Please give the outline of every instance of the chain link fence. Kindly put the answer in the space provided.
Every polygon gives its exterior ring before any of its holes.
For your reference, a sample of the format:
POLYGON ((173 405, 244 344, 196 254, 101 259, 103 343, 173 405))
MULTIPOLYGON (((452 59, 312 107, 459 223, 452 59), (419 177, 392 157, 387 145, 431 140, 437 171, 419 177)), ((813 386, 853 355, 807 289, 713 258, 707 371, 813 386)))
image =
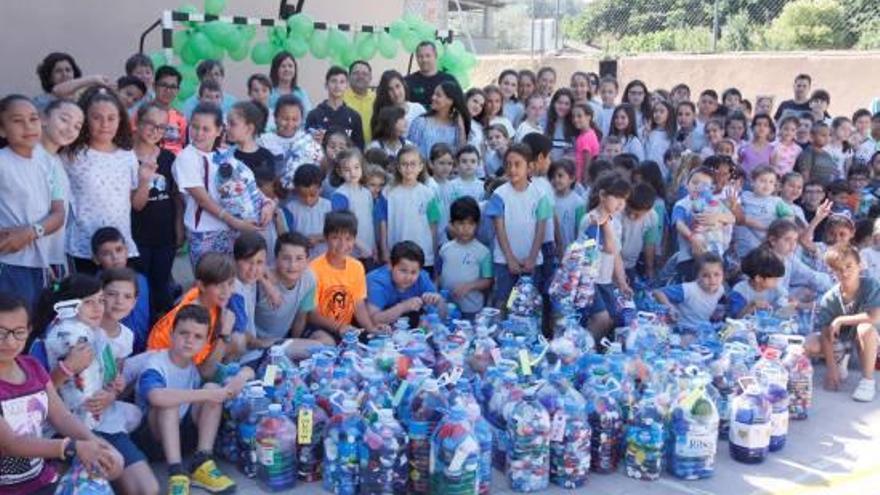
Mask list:
POLYGON ((652 52, 680 52, 703 53, 736 51, 863 50, 880 49, 880 0, 467 0, 459 10, 454 0, 450 4, 450 28, 471 34, 478 51, 484 53, 528 52, 540 54, 569 50, 615 55, 652 52))

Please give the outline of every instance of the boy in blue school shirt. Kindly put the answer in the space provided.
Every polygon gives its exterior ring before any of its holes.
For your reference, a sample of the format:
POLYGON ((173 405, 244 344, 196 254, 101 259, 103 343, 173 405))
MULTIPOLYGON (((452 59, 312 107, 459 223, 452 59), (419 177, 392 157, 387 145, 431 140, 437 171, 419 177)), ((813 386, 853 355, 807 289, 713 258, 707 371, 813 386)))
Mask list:
POLYGON ((446 307, 443 297, 438 294, 435 286, 426 272, 422 270, 425 259, 422 249, 413 241, 403 241, 393 246, 390 255, 390 264, 373 270, 367 275, 368 303, 368 312, 376 325, 391 324, 402 317, 409 317, 411 324, 418 321, 418 316, 426 304, 436 306, 441 316, 445 317, 446 307))
MULTIPOLYGON (((114 227, 102 227, 93 234, 91 241, 91 247, 94 261, 99 267, 101 271, 113 268, 123 268, 127 267, 129 252, 124 238, 119 230, 114 227)), ((137 301, 131 313, 120 322, 134 332, 133 354, 137 354, 143 351, 146 347, 147 336, 151 327, 151 318, 149 285, 146 277, 141 273, 137 273, 137 301)))

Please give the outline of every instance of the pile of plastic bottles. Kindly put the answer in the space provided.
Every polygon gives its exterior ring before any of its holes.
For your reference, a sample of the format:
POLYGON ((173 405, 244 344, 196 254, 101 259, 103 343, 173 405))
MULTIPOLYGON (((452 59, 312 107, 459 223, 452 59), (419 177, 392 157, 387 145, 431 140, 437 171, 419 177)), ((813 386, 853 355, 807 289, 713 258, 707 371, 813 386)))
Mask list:
MULTIPOLYGON (((316 347, 310 358, 293 365, 280 347, 270 351, 255 380, 247 384, 240 395, 227 403, 216 451, 237 463, 245 476, 258 478, 270 492, 292 487, 296 479, 308 482, 322 481, 323 490, 337 494, 380 493, 452 493, 488 495, 492 490, 493 467, 503 472, 513 492, 538 492, 553 484, 566 488, 584 487, 592 473, 623 475, 648 482, 667 474, 686 480, 713 476, 719 441, 729 439, 730 455, 739 462, 757 463, 786 444, 788 419, 807 419, 812 398, 812 368, 790 320, 768 315, 678 331, 644 293, 637 298, 638 311, 613 339, 600 342, 601 354, 572 304, 556 304, 554 338, 548 342, 542 335, 538 317, 542 306, 539 292, 529 277, 522 277, 511 300, 510 314, 505 320, 497 310, 485 309, 471 322, 445 320, 431 309, 414 329, 404 319, 395 323, 393 334, 376 336, 366 341, 347 334, 338 347, 316 347), (758 332, 763 321, 772 330, 758 332)), ((236 366, 223 367, 221 381, 236 374, 236 366)))
POLYGON ((595 293, 595 281, 598 276, 598 265, 599 257, 598 244, 592 239, 574 241, 566 250, 549 288, 548 294, 562 305, 568 307, 582 309, 592 304, 595 293))

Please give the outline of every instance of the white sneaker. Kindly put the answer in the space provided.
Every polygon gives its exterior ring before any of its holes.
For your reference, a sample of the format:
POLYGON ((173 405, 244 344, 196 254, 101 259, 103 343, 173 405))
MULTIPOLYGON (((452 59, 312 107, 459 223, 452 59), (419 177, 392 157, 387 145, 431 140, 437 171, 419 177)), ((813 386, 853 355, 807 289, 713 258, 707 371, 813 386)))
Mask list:
POLYGON ((842 382, 846 380, 848 376, 848 367, 851 355, 849 353, 845 353, 837 363, 840 380, 842 382))
POLYGON ((876 394, 875 381, 862 378, 853 392, 852 395, 853 400, 861 402, 872 402, 876 394))

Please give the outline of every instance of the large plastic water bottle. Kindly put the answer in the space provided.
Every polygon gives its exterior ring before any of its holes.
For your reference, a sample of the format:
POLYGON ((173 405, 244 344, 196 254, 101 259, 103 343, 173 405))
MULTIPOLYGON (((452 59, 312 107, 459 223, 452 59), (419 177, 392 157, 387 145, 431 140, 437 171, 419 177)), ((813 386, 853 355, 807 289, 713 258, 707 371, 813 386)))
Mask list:
POLYGON ((330 491, 338 495, 353 495, 358 492, 360 466, 359 457, 360 449, 359 445, 363 435, 364 426, 358 408, 357 402, 353 400, 344 400, 338 413, 331 418, 324 440, 324 468, 323 485, 325 490, 330 491))
POLYGON ((274 492, 293 488, 296 482, 296 426, 283 413, 281 404, 271 404, 269 408, 268 415, 262 418, 257 429, 257 441, 259 456, 259 479, 268 490, 274 492))
POLYGON ((313 482, 321 479, 323 456, 323 440, 328 421, 326 413, 322 408, 317 407, 315 397, 310 394, 303 394, 296 409, 297 431, 297 474, 299 479, 306 482, 313 482))
POLYGON ((813 368, 803 346, 803 337, 797 337, 796 341, 790 336, 790 343, 787 347, 785 357, 783 361, 789 373, 788 391, 789 395, 789 418, 793 420, 804 420, 808 418, 812 402, 813 386, 813 368))
POLYGON ((407 436, 401 425, 395 420, 392 409, 379 409, 377 421, 367 426, 360 448, 360 493, 364 495, 380 494, 385 495, 392 495, 406 492, 408 474, 407 449, 407 436))
POLYGON ((253 385, 248 389, 246 399, 247 405, 244 412, 244 419, 239 424, 239 440, 241 444, 240 451, 241 455, 240 468, 247 478, 256 478, 258 468, 257 439, 257 426, 260 420, 268 411, 269 401, 263 388, 258 385, 253 385))
POLYGON ((755 364, 753 371, 760 385, 764 388, 764 392, 771 406, 771 433, 769 449, 771 453, 783 449, 786 443, 789 421, 788 372, 781 360, 781 352, 774 348, 767 348, 764 352, 762 358, 755 364))
POLYGON ((620 447, 623 437, 623 422, 621 410, 615 395, 619 387, 615 382, 601 381, 594 381, 585 386, 588 416, 591 429, 591 469, 595 472, 602 474, 609 474, 615 471, 619 462, 621 451, 620 447))
POLYGON ((713 475, 715 458, 717 450, 719 416, 715 404, 705 389, 709 379, 707 375, 701 374, 689 380, 691 389, 682 391, 671 412, 669 423, 670 443, 669 470, 674 476, 685 479, 703 479, 713 475))
POLYGON ((468 412, 463 405, 456 403, 445 417, 440 421, 431 441, 430 460, 430 491, 434 494, 452 494, 475 495, 479 492, 480 469, 480 446, 474 433, 468 412))
POLYGON ((665 439, 664 424, 664 415, 658 403, 655 392, 651 389, 647 389, 636 405, 626 430, 626 451, 624 459, 625 472, 628 477, 643 480, 654 480, 659 479, 663 464, 663 448, 665 439))
POLYGON ((456 383, 453 393, 449 402, 451 406, 460 406, 464 408, 472 425, 474 434, 479 446, 478 494, 483 495, 488 495, 491 489, 493 441, 492 427, 482 414, 481 408, 473 392, 472 382, 467 377, 461 377, 456 383))
POLYGON ((409 438, 408 458, 410 465, 410 478, 409 493, 422 494, 430 493, 430 486, 429 481, 430 467, 431 437, 438 423, 443 418, 443 412, 448 406, 445 394, 440 389, 437 380, 433 378, 426 378, 418 392, 412 397, 410 418, 407 427, 409 438))
POLYGON ((537 400, 531 389, 514 405, 507 421, 507 427, 510 443, 507 453, 507 473, 512 491, 519 492, 531 492, 546 489, 549 484, 550 442, 550 417, 546 409, 537 400))
POLYGON ((576 390, 560 371, 555 371, 550 374, 548 383, 539 388, 537 393, 538 401, 547 409, 551 419, 550 448, 550 482, 565 488, 578 488, 586 483, 590 468, 590 454, 591 432, 586 407, 586 401, 581 393, 576 390))
POLYGON ((741 394, 734 398, 732 405, 732 412, 729 439, 731 457, 740 462, 751 464, 764 462, 769 450, 771 431, 771 406, 759 384, 752 384, 741 394))
POLYGON ((532 277, 528 275, 521 276, 513 288, 507 302, 507 306, 509 313, 520 317, 537 318, 540 322, 543 306, 543 301, 541 295, 536 286, 532 277))

